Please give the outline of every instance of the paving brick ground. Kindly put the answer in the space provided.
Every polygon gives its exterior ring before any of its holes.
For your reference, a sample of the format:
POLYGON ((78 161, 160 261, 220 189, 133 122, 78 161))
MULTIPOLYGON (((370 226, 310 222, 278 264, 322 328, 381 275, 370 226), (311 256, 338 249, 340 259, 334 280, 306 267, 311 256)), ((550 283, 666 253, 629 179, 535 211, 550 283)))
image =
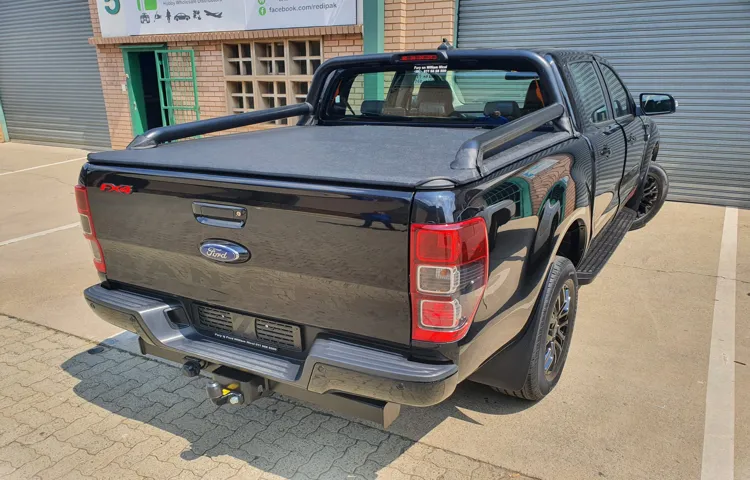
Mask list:
POLYGON ((279 396, 265 398, 244 407, 216 407, 207 400, 203 389, 206 378, 187 379, 173 366, 111 348, 92 354, 87 352, 96 344, 67 334, 0 315, 0 479, 58 479, 238 479, 468 479, 529 478, 498 467, 400 437, 378 429, 311 409, 300 403, 279 396))

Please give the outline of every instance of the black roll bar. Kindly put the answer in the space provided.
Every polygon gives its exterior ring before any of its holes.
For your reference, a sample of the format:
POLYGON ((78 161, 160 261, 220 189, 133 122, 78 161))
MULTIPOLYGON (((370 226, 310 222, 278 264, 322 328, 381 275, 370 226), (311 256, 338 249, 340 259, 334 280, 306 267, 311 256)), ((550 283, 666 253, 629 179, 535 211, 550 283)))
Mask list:
POLYGON ((324 62, 315 72, 309 91, 307 102, 313 106, 313 113, 317 112, 320 107, 320 102, 325 90, 324 86, 330 75, 339 69, 354 68, 376 68, 403 63, 399 60, 402 56, 432 54, 439 56, 438 60, 431 62, 414 62, 418 63, 444 63, 453 61, 474 63, 491 67, 494 62, 523 61, 533 66, 545 88, 544 95, 545 104, 551 105, 555 103, 563 104, 564 100, 557 84, 553 69, 547 61, 535 51, 526 50, 484 49, 455 49, 451 50, 439 50, 375 54, 335 57, 324 62))
POLYGON ((477 169, 482 163, 486 154, 506 143, 547 123, 556 120, 564 115, 566 109, 559 103, 555 103, 511 122, 488 131, 464 142, 457 152, 455 159, 450 165, 452 169, 477 169))
POLYGON ((309 115, 313 109, 309 103, 301 103, 252 112, 219 117, 176 125, 160 127, 149 130, 143 134, 138 136, 128 145, 127 149, 138 149, 153 148, 160 144, 172 141, 229 129, 257 124, 295 116, 302 116, 309 115))

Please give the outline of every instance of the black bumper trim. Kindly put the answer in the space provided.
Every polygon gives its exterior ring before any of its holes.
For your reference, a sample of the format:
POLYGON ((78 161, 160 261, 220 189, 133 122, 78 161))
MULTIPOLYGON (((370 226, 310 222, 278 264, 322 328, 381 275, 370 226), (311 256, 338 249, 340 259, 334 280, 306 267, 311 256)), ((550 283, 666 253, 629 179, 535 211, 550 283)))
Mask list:
POLYGON ((96 284, 85 290, 84 295, 92 309, 104 320, 122 327, 121 318, 112 311, 124 313, 134 320, 133 330, 142 337, 143 341, 157 347, 148 349, 152 354, 166 349, 170 356, 193 357, 245 371, 274 381, 317 393, 340 392, 415 406, 426 406, 438 403, 449 396, 456 387, 458 370, 456 364, 429 364, 412 361, 400 354, 339 340, 322 338, 316 339, 305 361, 284 358, 278 355, 221 343, 200 334, 191 326, 177 325, 169 321, 167 311, 183 308, 154 298, 121 290, 110 290, 96 284))

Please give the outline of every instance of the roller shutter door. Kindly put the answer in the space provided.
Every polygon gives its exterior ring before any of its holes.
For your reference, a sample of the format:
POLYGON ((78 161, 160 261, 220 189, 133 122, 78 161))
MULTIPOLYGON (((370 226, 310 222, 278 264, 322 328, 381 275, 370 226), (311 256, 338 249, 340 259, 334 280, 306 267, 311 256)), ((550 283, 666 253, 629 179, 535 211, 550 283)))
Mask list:
POLYGON ((671 183, 670 199, 674 200, 750 207, 750 2, 743 0, 708 1, 704 0, 569 0, 460 0, 458 22, 458 47, 463 48, 562 48, 592 51, 608 59, 622 76, 634 97, 645 92, 672 93, 679 102, 678 114, 655 117, 662 136, 659 160, 668 171, 671 183))
POLYGON ((0 0, 0 97, 6 118, 10 139, 72 146, 98 148, 111 147, 95 47, 88 43, 88 38, 93 36, 88 4, 87 0, 0 0))

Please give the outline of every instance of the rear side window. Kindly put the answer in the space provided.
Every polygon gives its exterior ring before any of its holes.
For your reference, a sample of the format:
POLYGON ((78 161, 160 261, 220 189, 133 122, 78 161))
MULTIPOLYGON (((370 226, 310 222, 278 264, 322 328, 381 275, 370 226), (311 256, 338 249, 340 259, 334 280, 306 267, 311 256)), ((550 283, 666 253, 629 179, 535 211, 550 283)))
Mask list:
POLYGON ((601 71, 610 94, 615 117, 617 118, 631 114, 630 108, 630 104, 628 100, 628 92, 611 68, 606 65, 601 65, 601 71))
POLYGON ((603 89, 592 62, 579 62, 568 65, 571 74, 580 98, 579 105, 581 109, 584 123, 587 126, 605 121, 611 119, 607 106, 603 89))

